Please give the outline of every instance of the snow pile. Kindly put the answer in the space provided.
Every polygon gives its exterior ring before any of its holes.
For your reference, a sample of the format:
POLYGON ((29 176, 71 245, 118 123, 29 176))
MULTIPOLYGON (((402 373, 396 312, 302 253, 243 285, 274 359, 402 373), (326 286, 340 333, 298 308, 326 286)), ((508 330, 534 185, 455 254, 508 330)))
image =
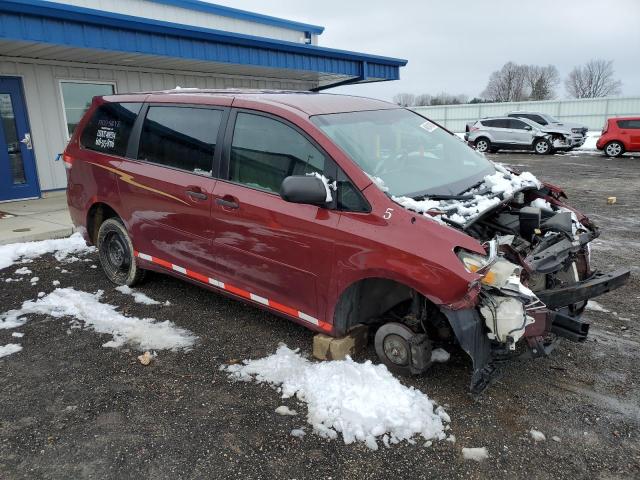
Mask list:
POLYGON ((133 296, 135 302, 146 305, 157 305, 162 303, 151 298, 145 294, 141 292, 136 291, 125 285, 114 288, 121 293, 133 296))
POLYGON ((25 301, 20 309, 12 310, 0 315, 0 328, 13 328, 26 323, 25 315, 34 314, 49 315, 56 318, 70 316, 80 321, 97 332, 112 335, 113 339, 103 344, 104 347, 116 348, 128 344, 142 351, 158 349, 181 350, 190 350, 196 341, 197 337, 187 330, 179 327, 169 321, 159 322, 151 318, 128 317, 116 311, 116 306, 102 303, 98 301, 104 292, 100 290, 94 294, 76 290, 72 288, 59 288, 40 299, 25 301))
POLYGON ((584 144, 574 150, 597 150, 596 144, 601 135, 601 131, 588 131, 584 144))
POLYGON ((12 343, 2 346, 0 346, 0 358, 16 353, 22 350, 22 346, 18 344, 13 344, 12 343))
POLYGON ((431 362, 443 363, 447 362, 450 358, 450 353, 445 350, 441 348, 437 348, 432 351, 431 358, 431 362))
POLYGON ((358 364, 351 359, 313 363, 282 344, 274 354, 262 359, 246 361, 242 364, 224 365, 220 369, 228 372, 231 379, 243 381, 255 381, 272 385, 286 398, 294 396, 308 404, 307 422, 312 425, 315 433, 325 438, 336 439, 340 433, 346 445, 359 440, 372 450, 378 449, 378 438, 387 446, 405 440, 412 441, 413 436, 420 435, 425 439, 442 439, 446 438, 444 423, 451 421, 446 412, 420 391, 403 385, 382 365, 373 365, 370 361, 358 364))
POLYGON ((480 447, 478 448, 462 448, 463 458, 467 460, 472 460, 480 462, 488 458, 488 453, 486 447, 480 447))
POLYGON ((59 261, 65 260, 70 254, 84 253, 94 251, 95 247, 88 247, 85 242, 80 233, 75 233, 69 237, 61 239, 54 239, 32 242, 8 244, 9 245, 0 245, 0 269, 7 268, 20 260, 36 258, 47 253, 54 253, 56 259, 59 261))
POLYGON ((279 414, 280 415, 287 416, 285 415, 293 416, 297 415, 297 412, 284 405, 280 406, 275 409, 275 413, 279 414))
POLYGON ((15 274, 22 275, 27 275, 32 273, 32 271, 26 267, 21 267, 15 271, 15 274))
POLYGON ((606 313, 610 313, 610 310, 607 309, 601 305, 601 304, 594 300, 589 300, 586 306, 587 311, 588 310, 606 313))
POLYGON ((531 437, 536 443, 541 441, 545 441, 546 440, 546 436, 541 432, 537 430, 533 429, 532 428, 529 432, 531 437))
POLYGON ((328 178, 318 172, 306 173, 307 176, 314 176, 322 181, 325 187, 326 195, 325 201, 328 203, 333 201, 332 190, 335 191, 337 190, 337 181, 330 182, 328 178))
POLYGON ((436 220, 440 218, 461 225, 465 224, 504 201, 510 199, 517 192, 526 188, 541 188, 542 184, 531 172, 524 172, 518 175, 510 172, 500 164, 494 164, 496 172, 490 175, 484 176, 483 183, 462 194, 471 198, 464 200, 432 200, 427 198, 423 200, 417 200, 407 197, 391 197, 395 202, 410 210, 416 211, 436 220), (430 211, 436 215, 426 214, 430 211))

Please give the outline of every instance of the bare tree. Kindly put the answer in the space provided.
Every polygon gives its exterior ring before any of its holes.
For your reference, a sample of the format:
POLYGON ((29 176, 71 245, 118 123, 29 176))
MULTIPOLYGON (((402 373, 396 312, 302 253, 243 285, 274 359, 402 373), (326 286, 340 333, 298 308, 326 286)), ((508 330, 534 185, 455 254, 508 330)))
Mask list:
POLYGON ((569 74, 565 81, 565 85, 568 95, 575 98, 593 98, 606 96, 620 94, 622 82, 614 78, 613 61, 608 61, 600 59, 593 59, 584 65, 575 67, 569 74))
POLYGON ((415 104, 415 95, 410 93, 400 93, 393 96, 393 102, 401 106, 405 107, 414 106, 415 104))
POLYGON ((414 105, 417 106, 427 106, 431 105, 432 97, 430 94, 420 94, 415 97, 414 105))
POLYGON ((458 104, 467 103, 468 99, 468 96, 461 94, 456 95, 445 93, 447 92, 441 92, 431 98, 431 105, 451 105, 458 104))
POLYGON ((555 98, 555 90, 560 82, 557 68, 552 65, 544 66, 530 65, 526 66, 525 73, 526 84, 528 88, 528 96, 530 100, 546 100, 555 98))
POLYGON ((527 98, 526 77, 527 66, 515 64, 514 62, 507 62, 500 70, 492 72, 487 86, 482 95, 486 98, 498 102, 520 101, 527 98))

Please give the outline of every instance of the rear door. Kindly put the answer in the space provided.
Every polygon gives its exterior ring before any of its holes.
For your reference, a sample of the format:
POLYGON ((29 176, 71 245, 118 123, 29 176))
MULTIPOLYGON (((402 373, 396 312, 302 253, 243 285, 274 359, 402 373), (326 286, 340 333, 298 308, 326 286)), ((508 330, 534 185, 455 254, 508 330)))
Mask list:
POLYGON ((206 274, 213 274, 215 265, 211 250, 211 238, 213 234, 210 221, 211 197, 216 182, 212 173, 218 137, 226 110, 222 108, 166 104, 151 104, 144 108, 135 126, 136 140, 139 132, 139 142, 130 153, 133 158, 124 159, 120 167, 121 172, 118 184, 122 203, 134 246, 142 258, 183 273, 186 268, 206 274))
POLYGON ((508 120, 502 119, 493 119, 489 120, 483 120, 482 124, 488 128, 490 132, 493 139, 493 143, 503 144, 507 144, 511 143, 509 137, 508 124, 508 120))
POLYGON ((525 146, 530 146, 533 140, 532 127, 524 122, 518 119, 513 118, 509 120, 510 131, 510 135, 512 139, 513 143, 525 146))
POLYGON ((288 203, 279 196, 281 183, 285 177, 315 172, 333 175, 327 171, 333 163, 329 157, 297 127, 277 117, 252 111, 233 110, 229 124, 220 179, 214 188, 212 217, 215 233, 214 248, 218 262, 219 278, 232 293, 264 304, 314 325, 324 316, 334 244, 332 233, 338 222, 338 211, 310 205, 288 203))

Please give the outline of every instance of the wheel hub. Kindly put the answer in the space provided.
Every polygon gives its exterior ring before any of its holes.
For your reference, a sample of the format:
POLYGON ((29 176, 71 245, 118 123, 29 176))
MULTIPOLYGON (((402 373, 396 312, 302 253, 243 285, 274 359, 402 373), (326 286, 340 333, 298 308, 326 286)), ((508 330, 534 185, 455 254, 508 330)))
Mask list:
POLYGON ((391 322, 381 325, 378 329, 375 336, 375 349, 378 356, 391 372, 404 375, 419 374, 427 370, 431 364, 431 343, 426 335, 416 333, 403 323, 391 322))

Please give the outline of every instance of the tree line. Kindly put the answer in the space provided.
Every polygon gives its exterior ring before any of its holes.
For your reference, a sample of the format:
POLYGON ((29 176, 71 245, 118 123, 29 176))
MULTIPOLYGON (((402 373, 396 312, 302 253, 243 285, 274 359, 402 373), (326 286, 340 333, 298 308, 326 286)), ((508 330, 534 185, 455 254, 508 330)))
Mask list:
MULTIPOLYGON (((510 61, 504 64, 501 69, 493 72, 490 76, 486 87, 479 97, 470 98, 466 95, 460 94, 455 95, 444 92, 434 95, 426 94, 416 95, 409 93, 399 93, 393 97, 393 102, 404 107, 417 106, 446 105, 470 103, 501 102, 508 102, 532 100, 548 100, 556 98, 556 92, 560 82, 560 76, 556 67, 552 65, 543 66, 535 65, 521 65, 510 61)), ((571 98, 594 98, 620 94, 622 82, 614 77, 613 61, 594 59, 583 65, 574 67, 565 79, 564 84, 567 95, 571 98)))

